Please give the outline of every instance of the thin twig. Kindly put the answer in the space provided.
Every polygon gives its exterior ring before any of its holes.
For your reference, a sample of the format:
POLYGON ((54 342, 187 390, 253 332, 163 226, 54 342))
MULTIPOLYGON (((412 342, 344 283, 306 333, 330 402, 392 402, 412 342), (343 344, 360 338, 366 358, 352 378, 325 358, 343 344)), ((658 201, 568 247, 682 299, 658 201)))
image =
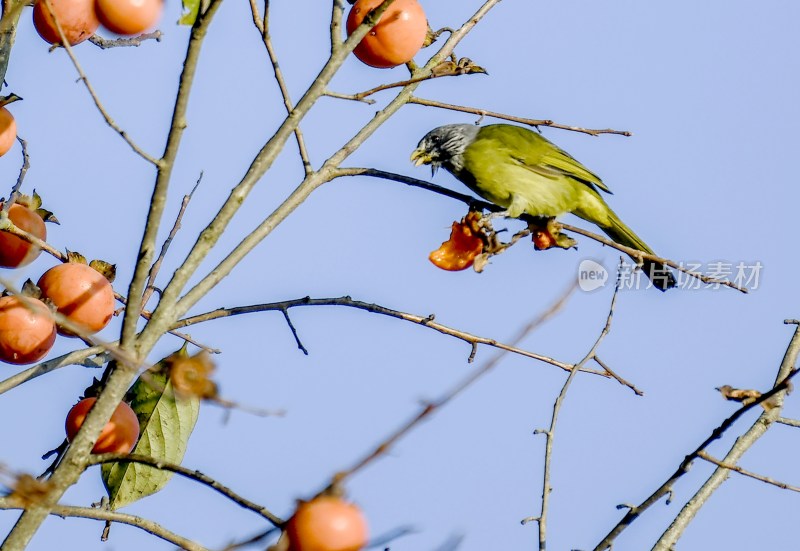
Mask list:
POLYGON ((52 7, 50 0, 43 0, 45 6, 55 24, 61 44, 67 53, 75 68, 79 75, 79 80, 81 80, 92 98, 98 110, 103 117, 107 125, 117 132, 130 147, 135 152, 142 158, 156 166, 160 165, 161 161, 150 155, 137 145, 132 139, 111 117, 103 105, 76 57, 68 40, 67 40, 62 27, 52 7))
MULTIPOLYGON (((420 411, 397 429, 393 431, 372 450, 347 469, 336 474, 331 482, 320 494, 326 492, 346 480, 380 457, 384 455, 401 439, 434 413, 448 404, 478 380, 493 369, 507 354, 507 350, 500 350, 480 367, 465 377, 437 399, 424 404, 420 411)), ((546 310, 519 330, 517 334, 511 341, 511 346, 517 346, 534 330, 558 313, 563 307, 577 286, 572 285, 546 310)), ((574 373, 579 370, 575 368, 574 373)))
POLYGON ((610 376, 616 380, 621 384, 629 388, 638 396, 643 396, 644 392, 639 389, 634 385, 621 377, 617 374, 595 354, 593 360, 605 370, 610 376))
POLYGON ((30 167, 30 159, 27 147, 27 141, 17 135, 17 139, 21 146, 23 161, 17 180, 9 196, 9 200, 3 205, 3 209, 6 213, 15 201, 27 172, 30 167))
POLYGON ((407 103, 473 114, 480 116, 479 122, 484 117, 490 117, 519 123, 535 127, 544 126, 588 134, 594 136, 598 136, 602 134, 609 134, 625 136, 632 136, 632 132, 609 129, 591 129, 580 127, 560 124, 548 119, 533 119, 514 116, 478 108, 462 106, 435 101, 412 96, 407 103))
POLYGON ((205 398, 204 402, 230 410, 236 410, 259 417, 284 417, 286 414, 286 410, 280 409, 271 409, 259 408, 222 398, 217 396, 212 398, 205 398))
MULTIPOLYGON (((48 514, 64 518, 71 517, 117 522, 137 527, 178 547, 190 551, 208 551, 208 549, 190 540, 172 532, 155 522, 141 517, 98 508, 93 508, 58 505, 53 505, 48 514)), ((14 503, 11 498, 0 498, 0 509, 6 510, 23 509, 20 505, 14 503)))
POLYGON ((333 98, 346 100, 357 101, 364 103, 368 105, 374 105, 377 101, 372 99, 366 98, 359 98, 352 94, 348 94, 340 93, 329 90, 326 89, 323 93, 324 96, 333 98))
MULTIPOLYGON (((280 91, 287 114, 291 114, 293 110, 293 104, 272 42, 269 30, 269 15, 270 11, 269 0, 265 0, 265 9, 263 19, 259 17, 258 8, 255 0, 251 0, 250 3, 254 24, 261 34, 262 40, 266 49, 273 69, 273 74, 280 91)), ((297 143, 300 156, 306 176, 313 172, 302 131, 298 125, 294 130, 295 139, 297 143)))
POLYGON ((302 343, 299 337, 296 329, 291 320, 289 316, 288 309, 285 308, 281 310, 287 324, 290 329, 298 347, 306 356, 310 354, 302 343))
POLYGON ((702 451, 698 453, 698 457, 703 459, 722 468, 734 471, 742 475, 786 490, 790 490, 796 492, 800 492, 800 487, 787 484, 768 477, 763 476, 743 468, 737 465, 723 462, 715 458, 706 452, 702 451))
POLYGON ((410 85, 438 78, 445 77, 461 76, 471 74, 487 74, 483 68, 476 65, 468 58, 463 58, 457 61, 454 54, 450 60, 445 61, 436 67, 430 73, 404 80, 380 85, 359 93, 351 94, 340 94, 328 92, 325 95, 338 98, 364 102, 370 104, 374 103, 374 101, 364 99, 379 92, 395 88, 404 87, 410 85))
MULTIPOLYGON (((457 338, 473 345, 482 344, 541 361, 560 368, 566 371, 571 371, 573 366, 546 356, 524 350, 512 345, 504 344, 492 339, 478 336, 434 322, 434 316, 422 316, 394 310, 376 304, 355 300, 348 296, 334 298, 314 298, 306 297, 278 302, 230 308, 222 308, 180 320, 174 324, 172 328, 180 328, 211 320, 237 315, 269 311, 279 311, 284 312, 290 308, 308 306, 339 306, 350 307, 399 319, 427 327, 443 334, 457 338)), ((610 377, 605 371, 591 370, 583 368, 584 372, 610 377)))
POLYGON ((797 428, 800 428, 800 420, 793 419, 784 417, 780 417, 774 422, 778 423, 797 428))
POLYGON ((151 267, 147 277, 147 282, 141 304, 143 310, 155 290, 155 281, 166 254, 174 238, 181 227, 181 222, 187 207, 194 193, 198 187, 203 177, 203 172, 201 171, 200 175, 191 191, 183 197, 179 210, 172 228, 164 242, 158 257, 151 267))
POLYGON ((620 286, 621 279, 617 277, 617 282, 612 297, 605 324, 593 345, 581 361, 577 363, 566 379, 554 403, 553 412, 548 430, 542 431, 546 438, 542 490, 541 509, 537 520, 540 551, 546 551, 547 525, 549 510, 549 499, 553 489, 550 483, 553 445, 558 417, 568 390, 579 369, 592 359, 596 359, 596 353, 600 345, 610 331, 620 286))
POLYGON ((87 40, 100 48, 105 49, 119 47, 137 47, 150 40, 161 41, 163 34, 160 30, 157 30, 149 33, 145 33, 132 37, 123 37, 115 39, 105 39, 95 34, 87 40))
POLYGON ((162 470, 172 472, 205 485, 219 493, 240 506, 256 513, 276 526, 282 526, 284 521, 264 507, 243 497, 226 486, 197 470, 191 470, 182 466, 150 457, 145 455, 135 454, 107 453, 103 454, 93 454, 89 459, 87 466, 118 462, 122 463, 127 462, 138 463, 162 470))

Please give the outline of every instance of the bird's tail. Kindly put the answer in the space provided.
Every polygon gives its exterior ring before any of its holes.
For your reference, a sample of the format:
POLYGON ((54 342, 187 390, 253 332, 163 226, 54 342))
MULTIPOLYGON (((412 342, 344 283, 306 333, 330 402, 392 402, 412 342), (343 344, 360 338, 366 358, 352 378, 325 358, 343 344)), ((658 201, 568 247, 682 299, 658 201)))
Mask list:
MULTIPOLYGON (((653 255, 655 254, 614 212, 609 209, 608 214, 608 223, 599 226, 612 240, 622 245, 653 255)), ((676 281, 674 276, 667 266, 661 263, 648 260, 643 260, 642 271, 647 275, 655 287, 663 291, 676 286, 676 281)), ((634 261, 638 262, 638 259, 631 257, 634 261)))

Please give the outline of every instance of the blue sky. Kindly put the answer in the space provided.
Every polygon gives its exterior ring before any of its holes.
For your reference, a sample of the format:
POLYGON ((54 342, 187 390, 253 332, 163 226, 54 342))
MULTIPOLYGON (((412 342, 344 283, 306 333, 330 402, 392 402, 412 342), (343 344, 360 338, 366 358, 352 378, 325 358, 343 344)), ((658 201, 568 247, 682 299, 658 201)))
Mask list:
MULTIPOLYGON (((730 290, 627 291, 620 294, 613 327, 598 352, 604 361, 646 393, 641 398, 612 381, 594 376, 577 376, 561 412, 555 446, 548 544, 551 549, 591 549, 620 518, 617 503, 638 503, 664 481, 690 451, 736 408, 714 392, 718 385, 765 389, 770 386, 792 331, 782 320, 798 316, 795 281, 799 268, 792 222, 797 217, 798 35, 799 6, 790 2, 574 2, 502 1, 455 51, 489 70, 489 75, 437 79, 416 90, 421 97, 578 126, 629 130, 633 137, 586 135, 546 128, 542 132, 603 178, 614 192, 608 203, 657 253, 681 262, 761 262, 759 287, 747 296, 730 290)), ((309 357, 299 352, 279 312, 244 316, 193 327, 192 336, 219 348, 218 379, 224 397, 258 407, 287 409, 286 418, 264 419, 204 406, 184 462, 283 516, 291 512, 294 499, 311 495, 418 410, 420 401, 437 397, 477 366, 466 364, 470 346, 421 327, 360 311, 320 306, 290 312, 309 357)), ((484 272, 442 273, 426 260, 466 208, 453 200, 388 181, 354 177, 323 185, 192 312, 301 297, 349 296, 436 320, 465 331, 506 342, 575 280, 580 260, 591 258, 613 270, 618 253, 582 237, 578 250, 536 252, 527 241, 496 257, 484 272)), ((527 358, 508 355, 493 371, 349 482, 349 496, 364 508, 374 535, 411 525, 415 532, 392 543, 392 551, 433 549, 456 533, 464 536, 460 550, 532 549, 537 527, 518 523, 539 511, 544 439, 532 432, 547 425, 565 373, 527 358)), ((125 290, 142 231, 154 173, 104 124, 62 50, 49 53, 24 13, 6 80, 23 101, 10 106, 32 158, 24 189, 36 189, 63 224, 49 229, 51 244, 118 264, 118 289, 125 290)), ((223 3, 203 50, 182 150, 172 183, 168 220, 203 170, 204 175, 163 268, 162 285, 285 114, 270 67, 244 2, 223 3)), ((153 154, 162 150, 188 31, 174 25, 180 6, 169 2, 162 21, 163 42, 103 51, 87 43, 74 50, 115 120, 153 154)), ((679 543, 681 549, 791 549, 797 495, 733 475, 700 513, 679 543)), ((62 440, 64 415, 97 372, 72 365, 14 390, 0 398, 0 460, 14 470, 38 473, 47 465, 39 457, 62 440)), ((214 549, 263 529, 260 519, 190 481, 176 479, 162 492, 127 508, 214 549)), ((273 3, 272 24, 275 46, 295 100, 311 82, 327 56, 328 2, 273 3)), ((412 166, 408 156, 424 133, 441 124, 476 121, 471 115, 408 105, 344 163, 429 179, 430 171, 412 166)), ((606 320, 611 288, 576 293, 558 316, 524 340, 521 347, 573 363, 587 352, 606 320)), ((293 141, 255 189, 205 266, 208 271, 301 181, 302 169, 293 141)), ((302 124, 314 166, 318 166, 393 96, 383 91, 374 106, 323 97, 302 124)), ((49 518, 30 549, 53 549, 68 541, 86 550, 171 549, 137 529, 114 525, 109 543, 99 543, 102 524, 95 521, 49 518)), ((625 533, 615 549, 648 549, 712 469, 699 462, 676 487, 672 505, 657 504, 625 533)), ((743 467, 796 485, 797 430, 777 425, 744 456, 743 467)), ((349 94, 406 77, 405 69, 373 70, 348 59, 330 89, 349 94)), ((423 2, 432 27, 459 26, 480 2, 423 2)), ((98 472, 88 472, 63 502, 86 506, 104 494, 98 472)), ((752 412, 709 450, 719 457, 756 416, 752 412)), ((19 171, 19 146, 0 160, 9 188, 19 171)), ((36 279, 54 260, 44 257, 9 278, 36 279)), ((462 192, 466 189, 443 170, 430 181, 462 192)), ((181 345, 165 337, 152 354, 153 362, 181 345)), ((60 338, 52 355, 77 348, 78 342, 60 338)), ((8 530, 18 514, 0 513, 0 531, 8 530)), ((795 395, 789 397, 784 415, 800 417, 795 395)), ((117 320, 101 334, 113 340, 120 328, 117 320)), ((493 356, 492 349, 479 348, 476 365, 493 356)), ((5 365, 6 378, 20 368, 5 365)))

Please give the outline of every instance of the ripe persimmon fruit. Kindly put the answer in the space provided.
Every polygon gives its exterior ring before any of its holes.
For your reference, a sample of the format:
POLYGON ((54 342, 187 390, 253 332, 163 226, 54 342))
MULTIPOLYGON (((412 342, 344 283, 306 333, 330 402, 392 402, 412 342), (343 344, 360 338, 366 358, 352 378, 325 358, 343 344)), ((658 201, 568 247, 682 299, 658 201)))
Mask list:
MULTIPOLYGON (((385 11, 377 23, 354 49, 355 56, 367 65, 378 68, 389 68, 406 63, 411 60, 422 47, 427 34, 428 26, 425 12, 417 0, 395 0, 385 11)), ((381 4, 383 0, 358 0, 352 7, 348 15, 346 27, 349 36, 361 23, 368 13, 381 4)))
MULTIPOLYGON (((27 265, 37 258, 41 251, 38 247, 8 232, 0 232, 0 267, 15 268, 27 265)), ((37 237, 42 240, 46 240, 47 233, 44 221, 38 213, 19 203, 15 203, 9 208, 8 215, 10 220, 19 228, 37 237)))
MULTIPOLYGON (((52 267, 42 275, 37 284, 45 298, 50 299, 56 307, 58 312, 89 334, 93 334, 103 329, 110 321, 114 312, 115 300, 112 286, 104 276, 89 265, 75 262, 68 262, 52 267)), ((58 333, 67 336, 76 336, 67 329, 59 326, 58 333)))
POLYGON ((17 295, 0 297, 0 360, 17 365, 33 363, 44 357, 50 350, 55 342, 56 334, 56 329, 51 310, 41 301, 34 298, 17 295))
POLYGON ((159 19, 163 10, 163 0, 96 0, 96 8, 98 17, 104 27, 115 33, 123 35, 134 35, 139 34, 153 27, 159 19))
POLYGON ((289 551, 359 551, 366 545, 368 538, 368 530, 366 520, 360 509, 355 505, 333 496, 321 496, 299 504, 296 511, 286 526, 286 533, 289 543, 289 551))
POLYGON ((17 137, 17 127, 15 119, 9 111, 4 107, 0 107, 0 156, 4 155, 12 148, 17 137))
MULTIPOLYGON (((52 11, 59 23, 70 46, 76 45, 91 37, 100 25, 95 9, 95 0, 49 0, 52 11)), ((61 44, 61 39, 54 20, 44 1, 45 0, 37 0, 34 6, 33 15, 34 25, 39 35, 50 44, 61 44)))
MULTIPOLYGON (((97 454, 106 453, 130 453, 133 449, 139 436, 140 425, 135 412, 126 402, 121 402, 117 407, 108 423, 104 427, 91 452, 97 454)), ((97 399, 93 397, 83 399, 70 409, 65 422, 65 428, 68 440, 72 441, 83 423, 89 411, 97 399)))

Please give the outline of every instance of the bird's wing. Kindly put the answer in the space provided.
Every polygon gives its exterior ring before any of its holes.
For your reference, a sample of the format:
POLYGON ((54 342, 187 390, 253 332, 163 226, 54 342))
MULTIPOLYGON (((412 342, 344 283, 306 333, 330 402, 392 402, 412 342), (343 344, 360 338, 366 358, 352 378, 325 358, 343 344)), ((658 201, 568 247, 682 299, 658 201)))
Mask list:
POLYGON ((596 187, 610 194, 610 190, 602 181, 599 176, 590 171, 570 155, 539 134, 524 128, 510 125, 495 125, 503 127, 504 135, 503 141, 509 149, 511 156, 525 168, 545 177, 556 178, 565 176, 579 181, 592 188, 596 187))

